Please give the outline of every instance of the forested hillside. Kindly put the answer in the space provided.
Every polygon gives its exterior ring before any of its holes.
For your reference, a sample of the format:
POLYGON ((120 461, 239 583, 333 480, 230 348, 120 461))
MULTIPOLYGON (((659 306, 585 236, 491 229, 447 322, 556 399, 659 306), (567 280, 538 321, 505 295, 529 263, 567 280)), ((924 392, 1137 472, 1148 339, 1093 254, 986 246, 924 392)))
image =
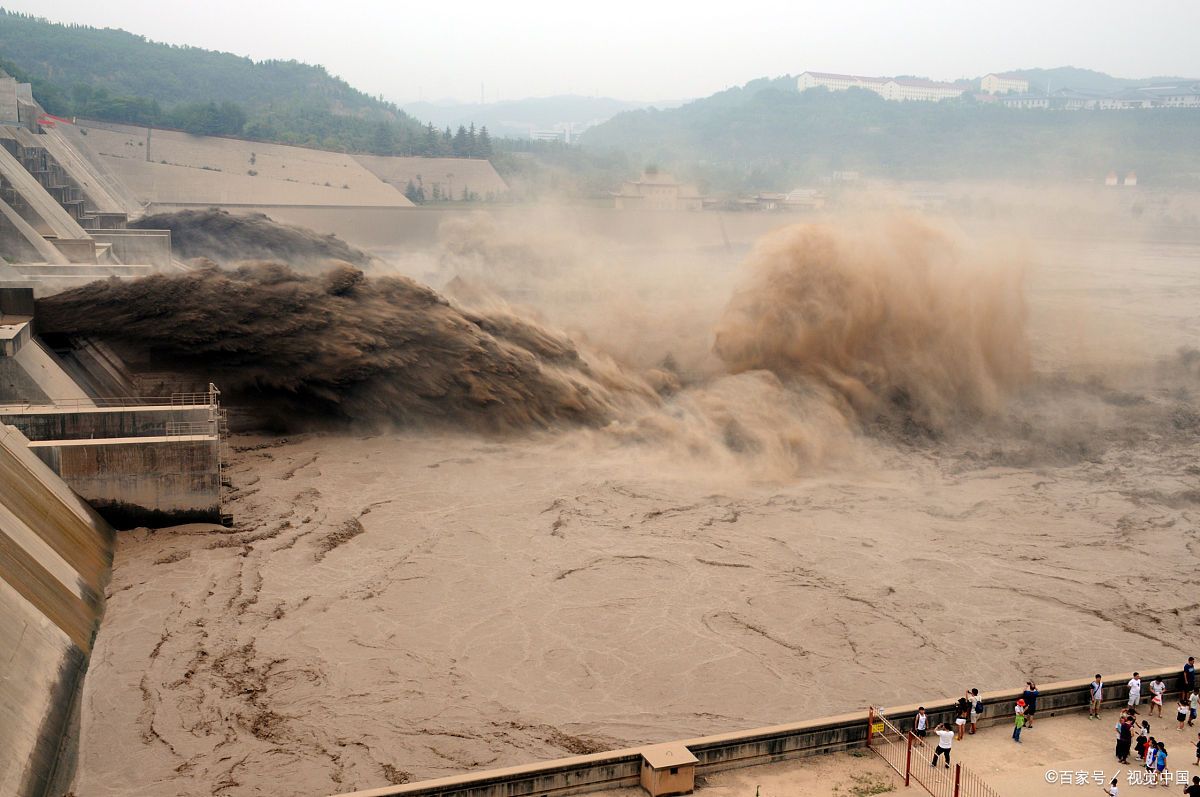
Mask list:
POLYGON ((722 190, 786 189, 840 171, 860 171, 864 176, 912 179, 980 178, 1063 179, 1101 179, 1111 170, 1136 170, 1143 179, 1156 184, 1200 186, 1200 110, 1055 111, 1011 109, 966 98, 938 103, 887 101, 867 90, 797 92, 791 77, 753 82, 671 110, 640 110, 623 113, 585 133, 582 144, 587 148, 620 150, 643 163, 653 163, 722 190))
POLYGON ((286 143, 382 154, 487 156, 478 143, 471 151, 461 151, 464 138, 448 130, 432 130, 389 103, 363 93, 320 67, 293 61, 256 61, 231 54, 159 43, 125 31, 52 23, 41 18, 0 10, 0 68, 33 84, 35 98, 52 114, 170 127, 200 134, 231 135, 286 143))
POLYGON ((1062 89, 1070 89, 1083 92, 1113 92, 1137 86, 1167 83, 1173 83, 1195 79, 1165 76, 1137 79, 1115 77, 1102 72, 1068 66, 1046 69, 1040 68, 1020 69, 1007 73, 1025 78, 1030 84, 1030 91, 1034 93, 1045 93, 1062 89))

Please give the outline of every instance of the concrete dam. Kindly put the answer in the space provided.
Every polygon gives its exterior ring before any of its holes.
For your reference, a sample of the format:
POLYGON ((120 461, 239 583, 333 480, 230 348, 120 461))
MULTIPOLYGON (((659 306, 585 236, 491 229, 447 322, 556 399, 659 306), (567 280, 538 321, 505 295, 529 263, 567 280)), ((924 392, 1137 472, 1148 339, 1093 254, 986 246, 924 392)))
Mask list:
POLYGON ((7 741, 0 749, 0 795, 42 795, 50 790, 77 688, 82 677, 103 607, 104 591, 111 566, 113 531, 110 526, 29 449, 29 440, 12 426, 0 426, 0 637, 7 653, 0 680, 0 735, 7 741))
POLYGON ((187 522, 221 522, 221 438, 225 421, 215 386, 153 398, 144 394, 116 356, 97 343, 84 340, 60 342, 57 349, 37 335, 34 296, 103 278, 125 279, 188 267, 172 258, 169 231, 125 229, 129 214, 136 210, 119 183, 68 140, 33 100, 28 86, 0 74, 0 649, 4 650, 0 678, 0 797, 38 797, 66 792, 72 774, 73 736, 79 690, 103 611, 114 548, 114 528, 155 527, 187 522))
POLYGON ((357 157, 288 146, 64 119, 48 115, 33 97, 32 87, 0 71, 0 601, 0 649, 7 651, 0 672, 0 797, 41 797, 61 794, 70 786, 79 688, 103 611, 117 529, 232 521, 222 513, 222 441, 228 427, 217 387, 169 374, 136 374, 100 340, 44 338, 38 335, 35 299, 103 279, 125 280, 192 269, 174 255, 171 229, 134 228, 129 223, 157 211, 199 206, 266 211, 284 216, 334 210, 390 214, 413 207, 403 188, 413 178, 449 196, 501 195, 509 189, 487 160, 357 157))

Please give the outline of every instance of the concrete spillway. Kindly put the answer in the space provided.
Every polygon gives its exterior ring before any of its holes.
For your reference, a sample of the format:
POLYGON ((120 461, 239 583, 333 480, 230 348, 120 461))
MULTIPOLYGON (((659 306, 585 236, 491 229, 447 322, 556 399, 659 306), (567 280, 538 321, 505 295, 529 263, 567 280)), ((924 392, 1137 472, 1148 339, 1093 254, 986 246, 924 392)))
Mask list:
POLYGON ((0 796, 42 797, 51 785, 77 686, 83 674, 102 610, 104 592, 111 566, 113 535, 111 528, 29 449, 29 441, 13 427, 0 425, 0 651, 0 740, 0 796))

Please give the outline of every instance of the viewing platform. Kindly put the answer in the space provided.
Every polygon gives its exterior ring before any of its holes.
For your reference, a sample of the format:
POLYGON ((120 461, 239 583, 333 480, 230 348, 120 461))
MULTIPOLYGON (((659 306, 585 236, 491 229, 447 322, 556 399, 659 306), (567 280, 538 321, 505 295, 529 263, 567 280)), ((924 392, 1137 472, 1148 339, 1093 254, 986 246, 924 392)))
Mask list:
MULTIPOLYGON (((1014 708, 1023 690, 985 691, 978 733, 953 742, 951 768, 929 766, 937 738, 931 730, 943 721, 951 725, 956 697, 923 701, 928 714, 930 735, 908 747, 908 735, 918 704, 881 709, 869 709, 790 724, 728 733, 355 792, 345 797, 499 797, 601 793, 610 797, 660 796, 697 792, 709 797, 773 797, 874 794, 893 791, 949 797, 1038 797, 1086 787, 1097 790, 1116 776, 1122 794, 1163 792, 1163 786, 1145 783, 1144 770, 1132 756, 1130 765, 1119 765, 1115 759, 1116 724, 1132 672, 1107 675, 1101 720, 1087 718, 1090 678, 1041 685, 1033 726, 1023 731, 1021 744, 1012 739, 1014 708), (670 777, 646 777, 645 768, 660 768, 662 750, 671 749, 682 764, 670 777), (905 772, 912 773, 907 789, 905 772)), ((1162 718, 1150 719, 1152 734, 1166 743, 1173 780, 1200 774, 1200 767, 1193 766, 1197 728, 1178 730, 1170 700, 1162 718)), ((1162 677, 1169 696, 1177 696, 1182 687, 1180 670, 1172 668, 1141 669, 1144 681, 1162 677)), ((1148 719, 1148 707, 1144 703, 1138 719, 1148 719)))

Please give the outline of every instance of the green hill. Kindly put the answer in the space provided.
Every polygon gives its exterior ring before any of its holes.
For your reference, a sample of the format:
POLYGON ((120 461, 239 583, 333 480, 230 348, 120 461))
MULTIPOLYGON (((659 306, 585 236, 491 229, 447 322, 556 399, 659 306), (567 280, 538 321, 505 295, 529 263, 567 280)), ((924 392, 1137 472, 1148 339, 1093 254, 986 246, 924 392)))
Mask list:
POLYGON ((122 30, 63 24, 0 9, 0 67, 33 85, 35 98, 52 114, 172 127, 200 134, 237 135, 285 143, 386 154, 456 155, 479 154, 455 151, 453 138, 419 123, 395 105, 363 93, 321 67, 293 61, 262 61, 194 47, 165 45, 122 30))
POLYGON ((977 102, 971 97, 938 103, 890 102, 866 90, 797 92, 792 77, 759 80, 671 110, 640 110, 623 113, 585 133, 581 141, 586 149, 623 151, 637 162, 653 163, 709 185, 714 190, 783 190, 841 171, 859 171, 865 176, 911 179, 988 178, 1096 180, 1112 169, 1135 170, 1148 183, 1200 186, 1200 110, 1070 111, 1021 110, 977 102))
POLYGON ((1043 93, 1065 89, 1086 92, 1109 93, 1132 87, 1165 83, 1194 82, 1194 79, 1169 76, 1160 76, 1142 79, 1118 78, 1099 71, 1067 66, 1047 69, 1037 68, 1015 70, 1005 73, 1022 77, 1030 82, 1030 91, 1034 93, 1043 93))

